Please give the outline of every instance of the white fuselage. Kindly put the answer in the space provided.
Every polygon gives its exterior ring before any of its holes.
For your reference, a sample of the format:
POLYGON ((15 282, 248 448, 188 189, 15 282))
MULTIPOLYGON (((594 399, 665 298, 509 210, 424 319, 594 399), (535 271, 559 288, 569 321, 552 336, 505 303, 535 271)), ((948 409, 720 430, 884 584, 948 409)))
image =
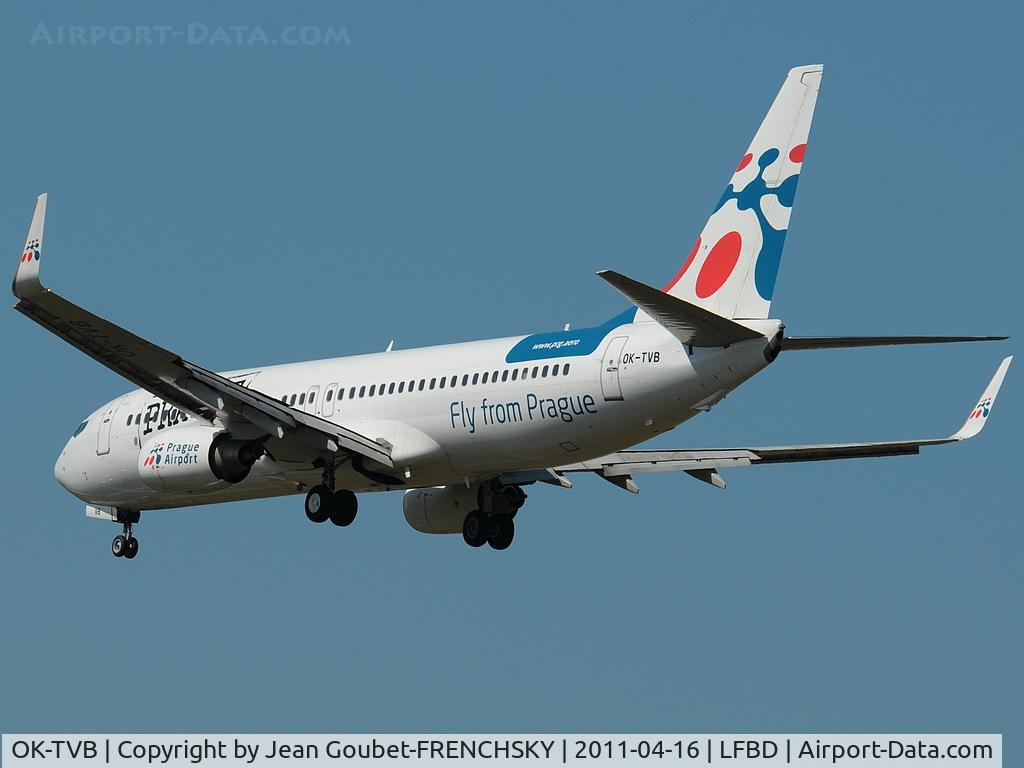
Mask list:
MULTIPOLYGON (((483 480, 510 472, 548 468, 588 460, 642 442, 689 419, 766 366, 765 338, 721 348, 688 350, 656 322, 633 322, 628 314, 597 328, 506 338, 240 370, 224 375, 244 385, 391 446, 395 467, 372 470, 346 463, 337 469, 336 486, 356 491, 398 490, 483 480)), ((304 457, 290 456, 273 439, 246 479, 233 485, 199 488, 164 486, 147 476, 143 458, 157 439, 161 449, 184 445, 197 430, 224 431, 168 405, 144 390, 135 390, 100 407, 86 421, 85 428, 69 440, 56 463, 55 476, 67 489, 87 502, 140 510, 300 493, 318 482, 321 472, 304 457)), ((777 321, 757 321, 758 328, 770 339, 781 327, 777 321)))

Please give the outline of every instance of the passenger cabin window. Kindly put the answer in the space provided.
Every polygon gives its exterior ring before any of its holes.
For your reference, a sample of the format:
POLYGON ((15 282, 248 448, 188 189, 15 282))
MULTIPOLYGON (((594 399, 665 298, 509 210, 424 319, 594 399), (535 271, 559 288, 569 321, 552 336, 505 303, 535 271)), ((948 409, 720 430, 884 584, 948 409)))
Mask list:
POLYGON ((376 387, 376 385, 371 385, 368 393, 370 397, 373 397, 375 393, 376 387))
POLYGON ((358 395, 361 399, 365 396, 366 390, 366 386, 364 385, 359 388, 359 391, 358 395))
POLYGON ((562 375, 568 375, 570 367, 568 363, 567 363, 563 365, 562 375))
POLYGON ((551 375, 555 376, 559 375, 560 369, 561 368, 557 365, 552 366, 551 375))
POLYGON ((289 399, 289 405, 295 405, 297 397, 296 394, 291 394, 290 398, 289 399))
POLYGON ((430 381, 429 388, 430 390, 434 390, 436 382, 436 378, 431 378, 430 381))
POLYGON ((396 386, 394 382, 393 382, 389 384, 388 389, 388 394, 394 394, 396 386))
POLYGON ((543 377, 547 377, 548 375, 549 369, 549 365, 544 365, 542 371, 541 376, 543 377))
POLYGON ((482 379, 482 384, 487 384, 489 379, 489 372, 484 372, 482 379))
POLYGON ((126 426, 131 426, 133 419, 133 415, 129 414, 126 424, 126 426))
POLYGON ((355 398, 356 394, 356 389, 355 387, 351 387, 349 391, 349 399, 351 399, 355 398))
POLYGON ((531 378, 537 378, 539 369, 539 367, 535 366, 532 371, 532 375, 531 378))
POLYGON ((401 394, 404 390, 405 386, 405 382, 403 381, 399 383, 398 388, 398 392, 401 394))
POLYGON ((503 371, 502 370, 501 380, 502 382, 506 382, 508 380, 509 372, 507 369, 503 371))
POLYGON ((474 373, 472 377, 472 384, 475 385, 477 384, 479 379, 479 375, 478 373, 474 373))
POLYGON ((303 393, 299 395, 298 402, 299 405, 304 405, 305 401, 305 393, 303 393))
POLYGON ((469 378, 469 374, 464 374, 462 378, 462 386, 467 386, 469 378))
POLYGON ((518 369, 514 369, 512 370, 511 379, 512 381, 516 381, 518 377, 518 369))
POLYGON ((140 414, 136 414, 135 419, 135 424, 137 427, 140 423, 141 419, 141 412, 140 414))

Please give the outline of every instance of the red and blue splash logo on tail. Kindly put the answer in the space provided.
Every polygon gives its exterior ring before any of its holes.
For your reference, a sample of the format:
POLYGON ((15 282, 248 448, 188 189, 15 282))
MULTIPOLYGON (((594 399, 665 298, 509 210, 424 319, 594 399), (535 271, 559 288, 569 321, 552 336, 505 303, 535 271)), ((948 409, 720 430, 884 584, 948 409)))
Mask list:
POLYGON ((40 240, 36 238, 27 243, 20 262, 25 263, 33 261, 38 261, 40 258, 40 240))
MULTIPOLYGON (((758 174, 737 191, 733 182, 729 184, 712 213, 709 224, 730 200, 735 200, 737 212, 750 211, 755 215, 760 229, 761 239, 759 252, 754 256, 755 284, 758 295, 765 300, 770 300, 773 295, 787 229, 785 225, 777 230, 769 221, 763 209, 766 199, 773 195, 784 208, 792 209, 800 173, 799 168, 780 183, 770 186, 764 177, 766 170, 779 159, 781 153, 778 148, 770 148, 761 153, 757 160, 758 174)), ((738 264, 743 246, 743 237, 739 231, 732 230, 719 237, 706 256, 697 276, 694 290, 697 297, 703 299, 711 297, 727 282, 738 264)), ((678 273, 662 290, 669 293, 691 266, 702 246, 702 236, 698 238, 678 273)), ((791 148, 787 155, 791 164, 802 166, 806 152, 806 142, 791 148)), ((753 154, 748 152, 741 158, 735 173, 740 173, 753 161, 753 154)))
POLYGON ((992 397, 986 397, 976 407, 969 418, 971 420, 981 418, 986 418, 988 417, 992 402, 992 397))
POLYGON ((143 464, 145 466, 151 466, 155 468, 157 466, 162 462, 162 455, 165 445, 164 443, 159 443, 151 449, 148 456, 144 459, 143 464))

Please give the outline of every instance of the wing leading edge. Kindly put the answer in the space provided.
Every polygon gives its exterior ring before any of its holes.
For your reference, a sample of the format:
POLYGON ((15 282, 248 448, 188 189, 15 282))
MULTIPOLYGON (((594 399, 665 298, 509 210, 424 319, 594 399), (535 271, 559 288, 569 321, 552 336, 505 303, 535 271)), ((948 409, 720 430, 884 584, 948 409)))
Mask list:
POLYGON ((622 451, 592 460, 553 468, 556 473, 593 472, 627 490, 637 493, 638 489, 631 475, 649 472, 682 471, 721 488, 726 486, 717 471, 722 468, 767 464, 918 454, 921 447, 959 442, 976 436, 984 427, 1012 358, 1008 356, 1003 360, 961 428, 949 437, 896 441, 720 449, 668 450, 634 450, 622 451))
POLYGON ((311 414, 291 408, 275 398, 237 383, 185 360, 176 354, 146 340, 68 301, 42 285, 38 277, 47 195, 39 196, 26 243, 12 287, 14 295, 19 299, 15 309, 102 364, 152 394, 209 422, 219 419, 224 422, 251 424, 280 439, 293 439, 313 449, 361 455, 389 467, 393 466, 389 451, 374 440, 311 414))

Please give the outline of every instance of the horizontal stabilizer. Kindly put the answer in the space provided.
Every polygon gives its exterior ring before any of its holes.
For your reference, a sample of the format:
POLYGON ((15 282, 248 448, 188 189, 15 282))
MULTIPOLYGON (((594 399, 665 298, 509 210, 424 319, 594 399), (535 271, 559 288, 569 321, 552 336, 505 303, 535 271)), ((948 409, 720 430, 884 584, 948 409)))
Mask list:
POLYGON ((644 311, 683 343, 697 347, 722 347, 745 340, 763 338, 762 334, 748 327, 703 308, 636 281, 612 270, 604 270, 596 273, 644 311))
POLYGON ((1007 336, 848 336, 844 337, 784 337, 782 343, 782 351, 863 347, 949 343, 1007 340, 1007 336))

